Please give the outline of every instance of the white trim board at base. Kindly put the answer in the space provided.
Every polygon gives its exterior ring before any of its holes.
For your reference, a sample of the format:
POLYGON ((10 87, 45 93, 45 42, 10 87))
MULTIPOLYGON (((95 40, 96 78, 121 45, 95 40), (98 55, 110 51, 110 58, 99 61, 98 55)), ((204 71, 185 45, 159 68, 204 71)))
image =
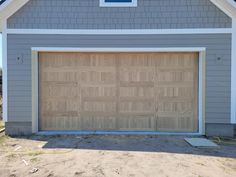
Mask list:
POLYGON ((71 35, 75 34, 82 35, 125 35, 146 34, 148 35, 153 34, 231 34, 232 32, 232 28, 195 28, 193 29, 7 29, 7 33, 10 34, 62 34, 60 35, 66 34, 71 35))
POLYGON ((200 136, 203 134, 197 133, 178 133, 158 132, 134 131, 41 131, 35 134, 45 136, 62 135, 119 135, 133 135, 137 136, 138 135, 142 136, 149 135, 167 135, 184 136, 200 136))
MULTIPOLYGON (((195 133, 190 133, 192 134, 203 135, 205 134, 205 58, 206 48, 202 47, 191 48, 187 47, 177 48, 70 48, 42 47, 33 47, 31 48, 32 54, 32 132, 34 133, 38 133, 39 131, 39 127, 38 123, 39 119, 38 104, 38 68, 38 53, 41 52, 137 52, 192 52, 199 52, 199 86, 198 101, 199 99, 198 108, 198 122, 199 126, 198 128, 199 132, 195 133)), ((162 134, 158 132, 154 132, 152 133, 160 134, 162 134)), ((177 133, 180 134, 184 134, 185 135, 189 133, 177 133)), ((94 131, 91 132, 94 133, 94 131)))

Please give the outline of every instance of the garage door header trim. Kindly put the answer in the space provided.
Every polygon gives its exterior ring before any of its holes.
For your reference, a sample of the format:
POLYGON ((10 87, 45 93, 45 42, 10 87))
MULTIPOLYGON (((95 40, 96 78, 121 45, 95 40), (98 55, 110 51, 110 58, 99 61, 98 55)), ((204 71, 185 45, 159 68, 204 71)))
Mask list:
MULTIPOLYGON (((31 47, 32 55, 32 133, 39 133, 39 125, 38 94, 38 53, 41 52, 199 52, 199 89, 198 98, 199 102, 198 107, 199 131, 198 133, 185 133, 183 134, 190 135, 205 135, 205 68, 206 48, 202 47, 198 47, 166 48, 70 48, 58 47, 60 48, 54 47, 31 47)), ((137 134, 144 134, 149 134, 149 132, 137 132, 137 134)), ((156 132, 156 134, 164 134, 161 132, 156 132)), ((113 132, 106 133, 105 132, 101 132, 105 134, 109 134, 113 132)), ((178 135, 183 133, 173 133, 178 135)), ((136 132, 131 132, 129 133, 133 134, 136 132)), ((90 132, 93 134, 95 132, 90 132)), ((168 134, 170 133, 165 133, 168 134)))

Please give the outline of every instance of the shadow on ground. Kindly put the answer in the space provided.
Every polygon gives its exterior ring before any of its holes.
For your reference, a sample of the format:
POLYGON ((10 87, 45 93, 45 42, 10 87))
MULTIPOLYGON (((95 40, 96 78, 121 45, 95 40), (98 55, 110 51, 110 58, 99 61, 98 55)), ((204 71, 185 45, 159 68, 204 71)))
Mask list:
MULTIPOLYGON (((236 145, 232 144, 222 144, 216 148, 196 148, 191 146, 185 141, 183 136, 98 136, 92 135, 94 136, 32 136, 27 138, 28 139, 36 141, 41 141, 45 142, 43 149, 70 149, 93 150, 116 151, 126 151, 157 152, 183 154, 201 155, 221 157, 236 158, 236 145)), ((20 137, 25 139, 26 137, 20 137)))

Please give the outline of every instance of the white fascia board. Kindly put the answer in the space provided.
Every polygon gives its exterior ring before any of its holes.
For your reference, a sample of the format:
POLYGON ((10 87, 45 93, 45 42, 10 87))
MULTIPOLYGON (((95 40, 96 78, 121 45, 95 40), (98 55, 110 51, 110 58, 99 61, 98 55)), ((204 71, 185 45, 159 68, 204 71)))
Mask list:
POLYGON ((214 4, 220 9, 227 15, 232 18, 235 17, 236 17, 236 7, 235 2, 234 2, 231 0, 209 0, 214 4))
POLYGON ((236 2, 233 0, 227 0, 229 4, 231 4, 236 10, 236 2))
POLYGON ((3 5, 0 6, 0 18, 5 20, 15 13, 18 10, 30 0, 9 0, 5 2, 4 1, 3 5))
POLYGON ((3 30, 4 22, 5 21, 18 10, 30 0, 8 0, 4 2, 0 7, 0 28, 1 32, 3 30))
POLYGON ((0 9, 0 11, 1 13, 4 9, 8 8, 6 7, 8 6, 12 3, 13 3, 14 0, 9 0, 5 1, 2 5, 1 3, 0 9))
POLYGON ((232 33, 232 28, 207 28, 209 29, 202 28, 200 29, 197 28, 193 29, 81 29, 83 30, 77 29, 78 30, 70 29, 7 29, 7 33, 10 34, 66 34, 71 35, 75 34, 82 35, 120 35, 124 34, 125 35, 130 34, 128 35, 143 34, 221 34, 232 33))

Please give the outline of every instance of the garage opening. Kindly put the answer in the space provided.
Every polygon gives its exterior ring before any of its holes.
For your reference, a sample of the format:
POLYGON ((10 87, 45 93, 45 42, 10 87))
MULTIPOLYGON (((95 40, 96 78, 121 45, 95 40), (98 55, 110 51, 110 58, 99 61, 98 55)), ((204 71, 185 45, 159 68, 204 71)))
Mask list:
POLYGON ((143 131, 166 132, 198 132, 198 74, 199 54, 187 52, 155 53, 106 53, 52 52, 39 52, 39 131, 61 130, 66 131, 143 131))

